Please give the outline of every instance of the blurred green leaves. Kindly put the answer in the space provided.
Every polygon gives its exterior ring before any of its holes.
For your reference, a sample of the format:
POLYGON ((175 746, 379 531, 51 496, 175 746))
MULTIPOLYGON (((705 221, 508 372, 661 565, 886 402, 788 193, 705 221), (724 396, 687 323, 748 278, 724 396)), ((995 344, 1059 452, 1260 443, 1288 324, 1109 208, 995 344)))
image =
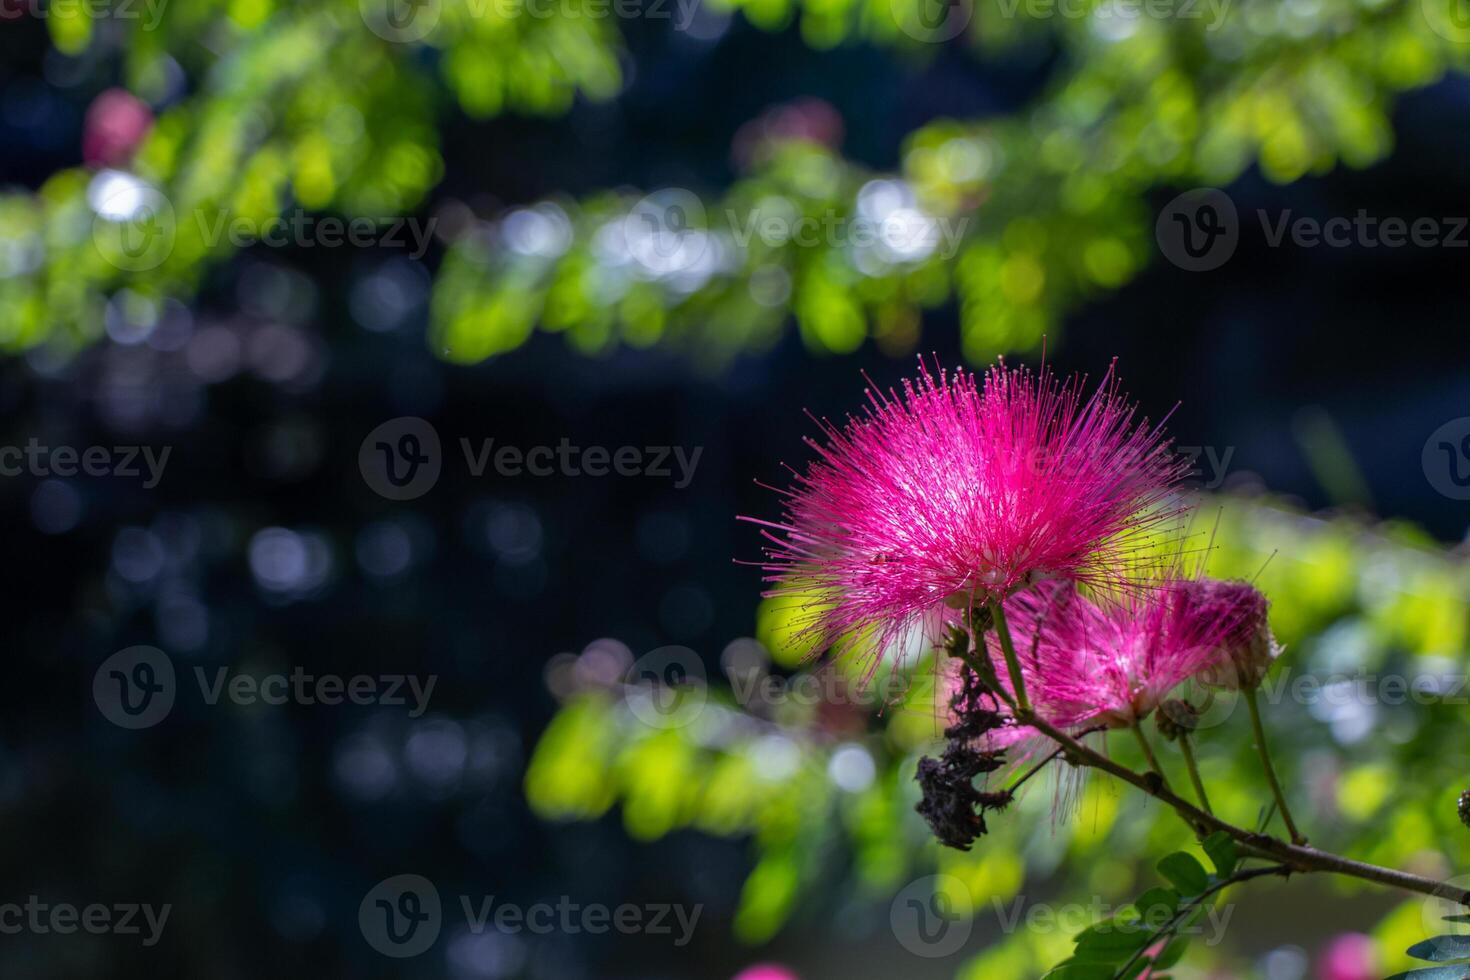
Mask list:
POLYGON ((938 25, 917 0, 717 0, 710 11, 734 10, 766 30, 794 23, 814 48, 861 41, 891 46, 897 58, 926 58, 948 37, 983 58, 1016 45, 1054 44, 1062 57, 1040 98, 1012 117, 936 122, 909 135, 898 174, 875 174, 844 160, 820 135, 767 137, 746 158, 743 176, 721 194, 698 197, 683 189, 615 190, 578 201, 559 198, 487 215, 434 195, 443 173, 436 121, 452 110, 480 119, 508 112, 560 115, 578 98, 614 99, 623 86, 618 8, 592 0, 435 0, 412 31, 395 35, 358 0, 200 0, 168 4, 156 26, 144 18, 90 18, 81 4, 46 22, 55 46, 78 57, 119 61, 130 90, 166 107, 128 172, 151 220, 160 200, 176 224, 164 260, 123 262, 91 233, 97 221, 130 219, 98 217, 96 176, 80 168, 56 174, 37 192, 0 195, 0 346, 16 352, 45 342, 70 351, 97 338, 104 303, 121 290, 145 299, 192 296, 207 269, 234 249, 198 233, 222 216, 259 221, 292 208, 385 220, 419 210, 446 216, 432 306, 431 347, 449 360, 471 363, 516 349, 537 329, 559 333, 583 353, 667 343, 716 368, 738 353, 771 345, 790 321, 813 352, 846 353, 869 341, 894 354, 916 347, 923 311, 953 301, 970 359, 1035 347, 1078 304, 1130 281, 1153 260, 1150 188, 1228 183, 1253 164, 1277 182, 1378 160, 1393 146, 1388 114, 1394 94, 1463 67, 1469 50, 1441 0, 1337 1, 1285 6, 1264 0, 1129 13, 1118 1, 977 0, 952 6, 938 25))
MULTIPOLYGON (((613 810, 639 840, 685 828, 749 841, 752 864, 732 927, 745 941, 762 942, 792 919, 840 915, 821 896, 844 895, 885 912, 892 895, 919 876, 940 872, 965 884, 981 930, 996 934, 994 918, 1009 903, 1088 894, 1119 910, 1160 874, 1168 887, 1147 890, 1189 913, 1191 899, 1242 868, 1231 842, 1218 836, 1198 844, 1174 816, 1096 776, 1082 783, 1070 768, 1036 781, 1009 812, 990 819, 992 833, 969 854, 940 849, 913 810, 915 761, 939 736, 944 685, 928 655, 915 655, 883 686, 881 696, 863 700, 841 683, 789 687, 818 694, 777 703, 738 694, 749 685, 711 683, 706 709, 691 724, 672 730, 650 726, 627 707, 620 684, 584 686, 571 693, 535 750, 524 784, 533 809, 550 820, 591 819, 613 810), (857 748, 873 761, 870 781, 843 783, 837 757, 857 748), (1128 855, 1168 854, 1155 871, 1136 867, 1128 855)), ((1254 577, 1272 601, 1271 620, 1288 650, 1261 691, 1273 737, 1293 751, 1278 756, 1293 804, 1316 844, 1366 860, 1447 877, 1470 865, 1470 840, 1455 811, 1461 784, 1445 785, 1445 774, 1470 770, 1469 691, 1446 685, 1415 698, 1394 696, 1390 678, 1464 678, 1466 625, 1470 620, 1470 568, 1462 557, 1425 544, 1420 535, 1397 525, 1371 525, 1349 516, 1311 517, 1269 500, 1225 497, 1214 534, 1209 572, 1222 577, 1254 577)), ((1228 694, 1205 710, 1195 746, 1217 813, 1239 825, 1256 825, 1267 798, 1242 707, 1228 694)), ((1079 951, 1066 931, 1019 928, 967 946, 974 960, 956 967, 962 977, 1036 977, 1079 951)), ((852 663, 813 665, 809 650, 790 641, 800 606, 795 600, 764 600, 753 626, 772 656, 765 669, 797 677, 861 671, 852 663)), ((1233 933, 1221 944, 1165 945, 1162 956, 1183 955, 1188 966, 1248 975, 1233 933)), ((1378 938, 1388 957, 1425 936, 1423 902, 1414 898, 1383 922, 1378 938)), ((1107 750, 1126 763, 1143 764, 1129 740, 1108 740, 1107 750)), ((1164 768, 1183 778, 1177 749, 1163 745, 1164 768)), ((1358 892, 1363 883, 1323 878, 1316 887, 1358 892)), ((1342 924, 1371 932, 1374 922, 1342 924)))

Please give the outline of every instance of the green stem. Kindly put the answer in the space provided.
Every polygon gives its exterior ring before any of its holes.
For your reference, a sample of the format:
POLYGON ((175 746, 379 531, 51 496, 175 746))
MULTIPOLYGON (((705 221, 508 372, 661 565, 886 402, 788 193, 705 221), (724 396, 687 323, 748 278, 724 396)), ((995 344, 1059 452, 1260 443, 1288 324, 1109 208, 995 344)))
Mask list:
POLYGON ((1201 807, 1208 814, 1213 814, 1197 765, 1187 732, 1181 732, 1178 739, 1190 778, 1201 807))
MULTIPOLYGON (((1154 932, 1114 974, 1115 978, 1128 976, 1130 968, 1142 958, 1161 938, 1172 933, 1193 913, 1195 909, 1216 894, 1232 885, 1270 875, 1289 876, 1291 869, 1284 865, 1276 865, 1240 870, 1225 878, 1217 880, 1198 895, 1189 899, 1170 921, 1154 932)), ((1147 976, 1152 976, 1153 962, 1151 960, 1147 976)))
POLYGON ((1253 730, 1255 743, 1264 772, 1293 844, 1302 845, 1306 843, 1306 838, 1300 834, 1291 814, 1270 757, 1257 699, 1257 693, 1255 687, 1242 687, 1242 693, 1249 709, 1253 730))
POLYGON ((1132 729, 1143 751, 1150 768, 1167 787, 1168 780, 1149 742, 1140 722, 1135 721, 1132 729))
POLYGON ((993 598, 988 603, 991 612, 994 627, 1002 649, 1014 691, 1018 714, 1029 713, 1031 707, 1026 692, 1020 664, 1011 636, 1001 602, 993 598))

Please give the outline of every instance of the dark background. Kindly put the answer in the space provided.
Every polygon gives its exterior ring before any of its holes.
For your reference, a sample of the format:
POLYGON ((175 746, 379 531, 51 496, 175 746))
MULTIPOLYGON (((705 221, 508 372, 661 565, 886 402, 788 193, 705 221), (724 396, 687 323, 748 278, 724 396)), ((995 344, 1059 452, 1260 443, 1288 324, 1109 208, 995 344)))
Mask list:
MULTIPOLYGON (((255 250, 214 271, 194 307, 177 311, 175 349, 104 341, 65 365, 38 354, 0 364, 0 444, 172 446, 164 480, 151 491, 128 479, 0 479, 0 514, 11 559, 0 564, 6 672, 0 691, 0 881, 9 900, 172 902, 173 914, 158 948, 99 938, 0 937, 4 976, 191 976, 724 977, 765 954, 736 946, 726 925, 747 866, 744 845, 680 833, 654 846, 630 843, 616 820, 549 828, 530 815, 519 790, 527 753, 556 707, 542 676, 549 656, 613 636, 638 652, 679 642, 713 659, 729 640, 752 633, 759 573, 732 560, 757 558, 757 537, 735 514, 774 515, 776 498, 753 484, 805 459, 803 409, 836 417, 860 405, 863 372, 893 384, 914 366, 867 349, 850 358, 813 358, 794 336, 711 377, 675 354, 626 352, 589 361, 541 333, 516 353, 475 368, 449 367, 426 348, 422 303, 389 332, 364 330, 353 313, 354 289, 396 254, 255 250), (399 964, 371 953, 357 932, 357 901, 378 879, 407 871, 431 877, 445 896, 497 894, 509 901, 679 901, 706 904, 694 945, 682 951, 647 937, 484 938, 450 946, 446 958, 399 964), (129 644, 160 645, 178 666, 439 675, 430 712, 417 721, 385 708, 208 708, 187 687, 167 721, 143 733, 120 730, 99 716, 89 692, 98 663, 129 644), (693 484, 681 491, 656 478, 471 478, 456 447, 459 436, 505 443, 704 447, 693 484), (402 414, 429 418, 445 443, 445 474, 430 494, 405 504, 382 500, 358 474, 357 448, 372 428, 402 414), (266 587, 249 545, 266 528, 284 528, 311 561, 268 569, 285 588, 266 587)), ((1126 288, 1074 315, 1049 343, 1058 370, 1100 372, 1115 355, 1128 388, 1151 415, 1180 403, 1171 425, 1179 444, 1234 448, 1229 486, 1264 487, 1315 508, 1357 504, 1458 542, 1467 527, 1466 505, 1437 495, 1420 469, 1422 443, 1439 424, 1468 413, 1463 288, 1468 249, 1268 249, 1253 211, 1445 217, 1470 214, 1470 82, 1454 78, 1404 98, 1394 117, 1398 148, 1382 165, 1276 187, 1251 173, 1230 189, 1244 220, 1240 251, 1222 270, 1194 275, 1160 262, 1126 288), (1348 500, 1314 469, 1302 444, 1321 437, 1325 420, 1342 433, 1369 498, 1348 500)), ((736 21, 717 43, 698 43, 632 23, 634 85, 612 106, 581 105, 561 121, 471 123, 444 109, 445 195, 515 203, 627 183, 716 189, 731 180, 730 141, 740 125, 773 104, 808 94, 830 101, 845 119, 847 155, 879 167, 896 163, 901 135, 939 115, 1001 112, 1025 102, 1047 76, 1044 49, 989 66, 955 51, 921 68, 861 47, 814 55, 792 33, 771 38, 736 21)), ((0 25, 0 180, 27 186, 80 159, 81 119, 88 101, 115 78, 63 90, 42 83, 43 28, 24 22, 0 25)), ((812 977, 850 975, 846 957, 910 969, 885 945, 844 946, 863 926, 821 906, 804 910, 771 954, 812 965, 812 977)), ((921 346, 952 365, 959 357, 952 310, 927 317, 921 346)))

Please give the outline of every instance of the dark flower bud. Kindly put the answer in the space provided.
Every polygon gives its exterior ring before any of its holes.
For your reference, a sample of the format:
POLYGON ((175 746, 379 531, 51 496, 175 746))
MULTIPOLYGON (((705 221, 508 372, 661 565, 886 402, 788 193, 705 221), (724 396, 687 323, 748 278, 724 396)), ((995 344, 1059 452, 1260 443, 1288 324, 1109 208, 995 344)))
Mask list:
POLYGON ((1470 790, 1465 790, 1460 796, 1458 802, 1458 813, 1461 820, 1467 827, 1470 827, 1470 790))
POLYGON ((975 777, 997 770, 1004 764, 1003 753, 979 751, 957 742, 951 742, 940 759, 925 757, 920 760, 916 777, 921 787, 922 800, 915 806, 942 844, 961 850, 969 850, 974 840, 988 832, 983 814, 985 810, 1000 810, 1011 802, 1012 795, 1009 791, 987 792, 975 789, 975 777))
POLYGON ((946 634, 943 643, 944 650, 950 658, 963 659, 970 651, 970 640, 969 633, 962 627, 958 625, 951 625, 946 634))
POLYGON ((922 798, 915 808, 925 819, 942 844, 967 851, 974 840, 988 832, 984 817, 985 810, 999 810, 1009 805, 1014 795, 1008 790, 993 792, 975 788, 975 780, 1001 768, 1005 763, 1003 750, 986 750, 987 736, 1008 724, 1007 720, 996 708, 996 700, 991 687, 971 669, 963 668, 960 676, 961 682, 950 701, 951 723, 945 730, 947 744, 940 759, 926 757, 919 761, 916 779, 921 786, 922 798))
POLYGON ((1227 690, 1257 687, 1283 651, 1269 627, 1268 617, 1269 603, 1259 591, 1246 582, 1201 579, 1183 582, 1177 586, 1181 614, 1212 625, 1216 632, 1214 661, 1198 675, 1204 683, 1227 690))
POLYGON ((960 850, 968 850, 974 840, 988 832, 983 816, 977 806, 977 794, 969 780, 961 777, 940 760, 926 757, 920 760, 916 777, 921 786, 922 798, 916 807, 941 843, 960 850))
POLYGON ((1188 702, 1180 699, 1170 699, 1161 704, 1155 718, 1157 729, 1162 736, 1169 741, 1174 741, 1182 736, 1187 736, 1197 728, 1199 716, 1198 709, 1188 702))

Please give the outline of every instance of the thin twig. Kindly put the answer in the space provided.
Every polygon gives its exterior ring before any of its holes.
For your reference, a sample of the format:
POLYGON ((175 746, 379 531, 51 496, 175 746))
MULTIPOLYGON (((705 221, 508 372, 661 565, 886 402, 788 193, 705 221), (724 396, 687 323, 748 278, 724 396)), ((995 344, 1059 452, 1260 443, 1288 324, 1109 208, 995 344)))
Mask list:
POLYGON ((1270 875, 1290 876, 1292 869, 1284 865, 1272 865, 1238 871, 1211 885, 1181 908, 1170 921, 1153 933, 1114 975, 1114 980, 1127 977, 1130 969, 1159 939, 1174 932, 1193 910, 1209 898, 1231 885, 1270 875))
MULTIPOLYGON (((1039 762, 1034 765, 1025 773, 1007 790, 1011 793, 1015 793, 1031 778, 1067 751, 1066 747, 1059 747, 1039 762)), ((1105 726, 1098 726, 1081 731, 1076 737, 1081 738, 1094 733, 1105 730, 1105 726)))
POLYGON ((1247 704, 1253 729, 1255 743, 1263 769, 1281 815, 1294 845, 1302 845, 1306 843, 1306 839, 1299 831, 1293 819, 1274 769, 1267 746, 1255 688, 1251 686, 1242 685, 1242 694, 1247 704))
POLYGON ((1149 767, 1158 777, 1164 785, 1168 786, 1168 780, 1139 721, 1135 721, 1131 727, 1142 749, 1149 767))
POLYGON ((1240 828, 1198 808, 1159 784, 1156 778, 1143 775, 1117 763, 1032 713, 1019 720, 1043 733, 1069 750, 1069 756, 1078 762, 1104 771, 1130 784, 1170 806, 1195 830, 1202 833, 1223 832, 1235 840, 1245 855, 1276 861, 1298 872, 1321 872, 1336 873, 1431 896, 1445 897, 1470 908, 1470 891, 1428 878, 1361 862, 1303 845, 1290 844, 1274 837, 1240 828))
POLYGON ((1198 800, 1201 807, 1206 813, 1213 815, 1213 811, 1204 787, 1190 741, 1190 737, 1188 731, 1180 731, 1178 739, 1188 772, 1198 800))

